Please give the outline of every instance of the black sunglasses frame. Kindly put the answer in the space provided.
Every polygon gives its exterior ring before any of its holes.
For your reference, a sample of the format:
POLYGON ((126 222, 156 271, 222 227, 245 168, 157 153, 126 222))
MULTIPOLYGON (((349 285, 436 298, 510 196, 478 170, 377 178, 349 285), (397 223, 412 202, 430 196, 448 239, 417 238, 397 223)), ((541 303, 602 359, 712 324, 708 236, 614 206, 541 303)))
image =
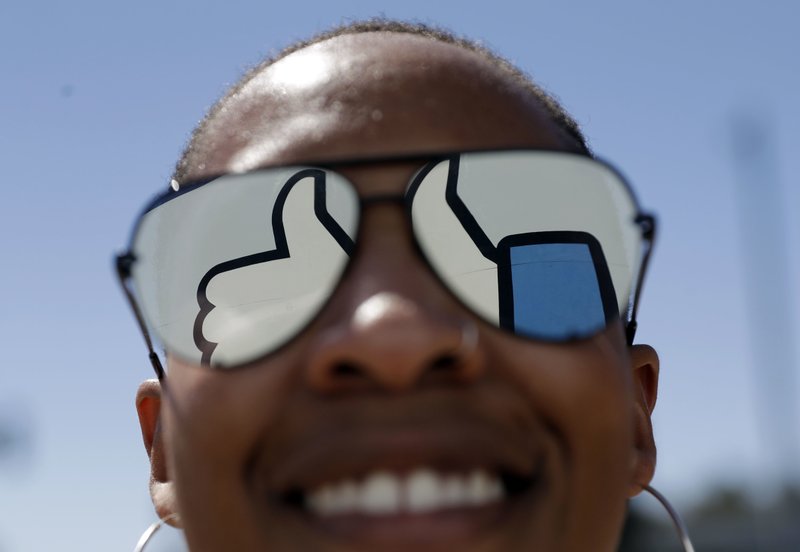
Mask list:
MULTIPOLYGON (((241 174, 249 174, 270 169, 295 166, 311 170, 336 170, 337 168, 385 164, 413 163, 418 161, 422 166, 404 194, 399 194, 359 197, 359 212, 375 204, 395 203, 406 206, 407 215, 411 221, 411 200, 423 176, 441 161, 458 159, 461 154, 501 152, 549 152, 585 158, 604 166, 612 172, 624 186, 636 209, 634 223, 640 227, 643 250, 636 284, 624 323, 627 345, 632 346, 638 325, 637 320, 638 307, 645 277, 654 245, 657 225, 655 215, 643 211, 630 183, 614 165, 602 159, 574 153, 541 148, 508 148, 485 150, 466 150, 426 153, 416 153, 388 156, 338 159, 264 166, 241 174)), ((136 260, 133 247, 140 226, 146 214, 164 203, 190 192, 231 173, 222 173, 192 181, 184 185, 175 185, 174 180, 168 188, 149 201, 137 217, 130 235, 127 249, 114 258, 116 275, 148 349, 148 357, 159 381, 164 381, 165 371, 157 353, 131 284, 132 270, 136 260)), ((414 245, 417 252, 448 293, 463 305, 463 301, 455 295, 441 278, 421 249, 418 240, 414 238, 414 245)), ((261 356, 268 356, 293 341, 293 337, 261 356)), ((334 289, 339 285, 351 263, 348 262, 334 289)), ((511 332, 517 337, 528 340, 536 339, 511 332)), ((470 306, 464 305, 472 313, 470 306)))

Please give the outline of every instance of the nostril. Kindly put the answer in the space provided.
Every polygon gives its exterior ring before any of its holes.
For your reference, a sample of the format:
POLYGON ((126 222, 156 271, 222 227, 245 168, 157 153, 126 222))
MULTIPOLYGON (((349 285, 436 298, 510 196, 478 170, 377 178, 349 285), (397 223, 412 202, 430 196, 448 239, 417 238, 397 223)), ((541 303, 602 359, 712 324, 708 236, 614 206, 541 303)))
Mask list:
POLYGON ((459 365, 459 361, 455 354, 445 354, 439 356, 431 363, 430 367, 431 371, 438 372, 448 372, 453 370, 459 365))
POLYGON ((332 372, 332 376, 339 378, 352 378, 357 377, 363 375, 363 370, 359 368, 356 364, 349 362, 339 362, 333 367, 332 372))

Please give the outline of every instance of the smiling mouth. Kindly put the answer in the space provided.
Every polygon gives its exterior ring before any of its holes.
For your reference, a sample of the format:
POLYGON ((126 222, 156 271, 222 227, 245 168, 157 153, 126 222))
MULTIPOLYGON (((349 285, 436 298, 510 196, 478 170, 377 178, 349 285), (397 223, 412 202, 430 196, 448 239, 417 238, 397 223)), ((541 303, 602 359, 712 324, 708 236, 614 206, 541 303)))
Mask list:
POLYGON ((358 516, 370 518, 423 515, 491 507, 517 498, 531 490, 535 477, 514 474, 509 471, 478 468, 460 472, 443 472, 430 467, 422 466, 403 473, 380 469, 374 470, 359 478, 345 478, 306 489, 294 488, 280 496, 282 503, 316 518, 323 519, 358 516))
MULTIPOLYGON (((325 423, 287 433, 293 439, 265 446, 254 465, 262 498, 265 492, 271 521, 301 532, 320 550, 331 544, 354 550, 436 550, 471 549, 480 541, 504 541, 509 535, 528 527, 542 512, 550 492, 549 447, 540 426, 519 414, 511 423, 504 417, 487 415, 476 406, 484 403, 457 401, 435 395, 436 401, 422 399, 407 408, 360 409, 345 417, 320 417, 325 423)), ((503 401, 502 414, 511 409, 511 401, 503 401)))

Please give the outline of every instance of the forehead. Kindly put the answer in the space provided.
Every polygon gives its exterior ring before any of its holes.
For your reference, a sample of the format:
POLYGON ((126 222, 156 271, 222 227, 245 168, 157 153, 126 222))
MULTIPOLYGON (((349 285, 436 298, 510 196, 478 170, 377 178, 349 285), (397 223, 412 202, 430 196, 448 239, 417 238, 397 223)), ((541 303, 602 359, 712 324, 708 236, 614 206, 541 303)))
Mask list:
POLYGON ((440 151, 522 147, 571 150, 575 147, 535 97, 507 71, 479 53, 425 37, 386 32, 340 36, 303 48, 275 62, 250 79, 211 119, 189 158, 190 177, 252 170, 262 166, 316 160, 329 160, 440 151))

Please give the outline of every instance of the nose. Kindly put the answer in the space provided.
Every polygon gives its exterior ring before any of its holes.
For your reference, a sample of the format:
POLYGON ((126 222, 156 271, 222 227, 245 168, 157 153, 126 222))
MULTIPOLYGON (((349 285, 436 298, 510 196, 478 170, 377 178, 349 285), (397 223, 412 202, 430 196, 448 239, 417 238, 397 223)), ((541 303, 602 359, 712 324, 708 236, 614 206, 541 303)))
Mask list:
POLYGON ((308 385, 318 392, 326 394, 355 389, 376 388, 392 392, 402 392, 426 383, 464 383, 479 378, 483 371, 484 359, 478 341, 479 337, 477 325, 469 318, 452 316, 430 309, 395 292, 383 291, 372 295, 359 304, 347 321, 321 333, 312 348, 307 370, 308 385))

